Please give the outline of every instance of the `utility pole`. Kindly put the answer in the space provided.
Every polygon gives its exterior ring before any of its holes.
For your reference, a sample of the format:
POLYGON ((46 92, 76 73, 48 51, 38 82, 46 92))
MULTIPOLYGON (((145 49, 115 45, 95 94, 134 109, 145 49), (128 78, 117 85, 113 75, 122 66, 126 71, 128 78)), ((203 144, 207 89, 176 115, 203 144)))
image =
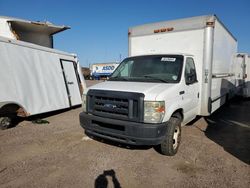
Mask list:
POLYGON ((120 53, 119 55, 119 63, 120 63, 122 59, 122 55, 120 53))

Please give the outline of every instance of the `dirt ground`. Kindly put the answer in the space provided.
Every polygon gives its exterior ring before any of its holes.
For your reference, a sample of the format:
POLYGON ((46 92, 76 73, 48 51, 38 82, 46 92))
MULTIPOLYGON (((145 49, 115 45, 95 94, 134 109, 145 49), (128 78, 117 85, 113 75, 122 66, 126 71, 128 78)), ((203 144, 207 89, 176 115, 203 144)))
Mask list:
MULTIPOLYGON (((8 130, 0 131, 0 187, 63 187, 67 188, 72 187, 80 187, 84 188, 99 187, 126 187, 130 188, 137 187, 225 187, 250 187, 250 100, 233 99, 230 104, 223 107, 210 117, 198 119, 188 126, 183 127, 182 132, 182 143, 176 156, 172 157, 168 157, 161 155, 152 147, 130 147, 106 141, 97 140, 93 140, 86 137, 83 130, 80 126, 78 116, 82 108, 78 108, 58 113, 48 114, 42 118, 50 123, 48 124, 34 124, 31 119, 23 121, 16 127, 8 130)), ((97 82, 92 81, 88 81, 89 86, 97 82)))

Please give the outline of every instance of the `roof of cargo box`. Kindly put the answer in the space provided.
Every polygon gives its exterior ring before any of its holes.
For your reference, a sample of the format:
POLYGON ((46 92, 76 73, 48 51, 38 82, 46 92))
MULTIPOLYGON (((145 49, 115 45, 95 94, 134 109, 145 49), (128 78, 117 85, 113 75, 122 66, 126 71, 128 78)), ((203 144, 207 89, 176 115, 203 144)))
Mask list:
POLYGON ((224 25, 218 18, 216 15, 205 15, 203 16, 199 16, 186 18, 159 22, 152 23, 136 26, 129 28, 129 36, 139 36, 148 35, 167 32, 185 31, 186 30, 200 29, 204 28, 208 26, 217 20, 228 32, 232 37, 236 40, 236 39, 232 34, 224 25))
POLYGON ((21 19, 10 17, 0 16, 0 20, 10 24, 13 26, 13 25, 20 30, 30 32, 35 32, 44 33, 49 35, 53 35, 59 32, 61 32, 65 30, 70 28, 70 27, 62 25, 62 26, 55 25, 47 21, 43 22, 37 21, 32 21, 21 19))

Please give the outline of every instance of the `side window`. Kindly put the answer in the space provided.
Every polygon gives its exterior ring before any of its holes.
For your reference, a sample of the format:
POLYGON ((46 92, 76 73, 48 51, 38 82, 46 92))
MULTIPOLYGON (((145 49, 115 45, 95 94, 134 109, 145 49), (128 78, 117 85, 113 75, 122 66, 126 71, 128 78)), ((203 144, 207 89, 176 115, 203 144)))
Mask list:
POLYGON ((120 76, 125 77, 129 77, 130 75, 131 70, 131 66, 133 63, 133 61, 131 61, 127 62, 124 66, 123 71, 122 69, 121 74, 120 76))
POLYGON ((133 61, 129 61, 124 63, 123 63, 119 66, 117 68, 112 76, 114 77, 119 76, 126 77, 130 76, 131 70, 131 68, 134 62, 133 61))
POLYGON ((185 80, 187 85, 192 84, 196 82, 197 82, 197 77, 195 67, 194 61, 193 59, 188 57, 186 60, 185 73, 185 80))

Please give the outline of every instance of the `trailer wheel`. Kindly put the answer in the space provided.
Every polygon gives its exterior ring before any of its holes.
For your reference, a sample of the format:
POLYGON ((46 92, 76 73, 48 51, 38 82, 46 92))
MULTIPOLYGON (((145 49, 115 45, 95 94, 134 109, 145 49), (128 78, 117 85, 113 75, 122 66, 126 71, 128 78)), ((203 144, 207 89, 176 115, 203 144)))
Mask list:
POLYGON ((163 155, 172 156, 176 154, 178 150, 180 144, 181 138, 181 118, 180 114, 175 114, 175 115, 171 117, 168 123, 167 127, 167 131, 165 137, 163 141, 160 145, 160 151, 163 155))
POLYGON ((0 117, 0 129, 3 130, 7 129, 11 127, 12 121, 10 117, 0 117))

